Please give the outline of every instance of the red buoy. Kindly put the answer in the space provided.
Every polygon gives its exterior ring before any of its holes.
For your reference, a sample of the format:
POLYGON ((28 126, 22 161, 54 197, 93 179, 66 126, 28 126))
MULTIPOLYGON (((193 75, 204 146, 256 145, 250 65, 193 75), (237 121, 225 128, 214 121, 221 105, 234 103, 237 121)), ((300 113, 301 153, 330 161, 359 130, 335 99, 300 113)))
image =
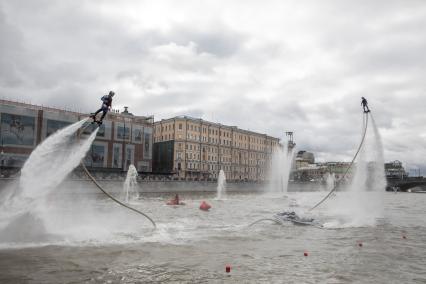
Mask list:
POLYGON ((407 239, 407 238, 404 234, 402 237, 403 239, 407 239))
POLYGON ((362 242, 359 242, 358 245, 360 247, 364 246, 363 245, 362 242))
POLYGON ((308 252, 306 250, 304 253, 305 258, 306 257, 308 256, 308 252))
POLYGON ((226 273, 230 273, 231 271, 231 266, 230 265, 226 265, 226 273))
POLYGON ((207 203, 204 201, 203 201, 200 206, 200 208, 199 206, 200 210, 207 211, 212 207, 207 203))

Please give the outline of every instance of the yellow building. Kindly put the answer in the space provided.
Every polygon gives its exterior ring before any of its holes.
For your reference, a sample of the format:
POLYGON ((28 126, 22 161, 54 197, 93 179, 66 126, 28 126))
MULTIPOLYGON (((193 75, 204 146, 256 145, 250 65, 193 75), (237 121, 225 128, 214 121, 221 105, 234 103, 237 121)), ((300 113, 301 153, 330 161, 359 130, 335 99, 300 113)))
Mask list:
POLYGON ((225 172, 227 180, 236 181, 240 180, 247 181, 261 181, 265 179, 270 162, 273 149, 279 145, 279 139, 263 134, 240 129, 235 126, 228 126, 186 116, 180 116, 162 120, 154 123, 154 139, 153 172, 172 175, 174 179, 197 180, 216 180, 221 169, 225 172))

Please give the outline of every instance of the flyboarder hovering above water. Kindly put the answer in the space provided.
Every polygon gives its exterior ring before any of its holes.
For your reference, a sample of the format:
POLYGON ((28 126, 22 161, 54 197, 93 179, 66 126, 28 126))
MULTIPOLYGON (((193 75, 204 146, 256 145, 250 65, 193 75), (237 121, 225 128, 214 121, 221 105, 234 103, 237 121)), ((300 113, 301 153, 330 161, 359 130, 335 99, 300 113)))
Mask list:
POLYGON ((362 98, 361 104, 363 107, 364 113, 366 113, 370 112, 368 105, 368 104, 367 100, 363 97, 362 98))
POLYGON ((104 95, 101 99, 103 103, 102 104, 101 108, 95 112, 95 113, 90 116, 93 120, 93 122, 95 122, 99 124, 99 125, 103 123, 102 122, 107 113, 111 108, 112 103, 112 99, 115 94, 113 91, 110 91, 108 95, 104 95), (103 112, 101 117, 99 121, 96 120, 96 115, 101 111, 103 112))

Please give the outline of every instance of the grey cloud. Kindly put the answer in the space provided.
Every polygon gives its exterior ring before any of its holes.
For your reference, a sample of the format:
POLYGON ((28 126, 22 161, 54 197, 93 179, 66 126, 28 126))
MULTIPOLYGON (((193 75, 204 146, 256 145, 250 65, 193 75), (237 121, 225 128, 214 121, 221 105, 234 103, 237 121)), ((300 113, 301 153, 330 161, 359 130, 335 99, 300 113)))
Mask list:
POLYGON ((236 32, 220 23, 215 23, 211 30, 197 30, 194 26, 191 30, 187 27, 180 27, 175 30, 173 30, 171 34, 180 36, 176 40, 177 43, 185 44, 190 41, 193 41, 198 44, 199 50, 201 52, 206 52, 221 57, 227 57, 231 56, 239 51, 246 37, 246 36, 236 32))
MULTIPOLYGON (((422 133, 426 119, 424 112, 426 63, 423 55, 426 45, 426 8, 423 1, 371 1, 344 2, 336 1, 297 3, 295 7, 306 12, 307 17, 271 19, 275 31, 269 29, 260 13, 254 22, 264 30, 260 33, 245 28, 249 23, 235 21, 238 11, 227 6, 234 21, 228 21, 219 15, 212 17, 208 25, 199 25, 188 12, 186 21, 163 30, 154 26, 130 29, 119 17, 109 17, 94 8, 99 5, 116 3, 106 1, 99 4, 81 1, 0 1, 0 31, 2 38, 0 45, 0 95, 31 101, 35 103, 90 111, 98 107, 100 96, 110 89, 116 90, 115 106, 128 105, 134 114, 155 114, 157 119, 186 114, 284 138, 284 131, 293 130, 299 148, 316 152, 318 157, 330 159, 349 159, 360 138, 361 110, 359 98, 364 95, 369 101, 376 121, 381 130, 388 159, 405 158, 411 163, 421 166, 424 161, 416 163, 419 156, 426 154, 422 133)), ((277 1, 278 8, 269 3, 262 6, 266 15, 272 8, 286 12, 286 3, 277 1)), ((248 2, 245 9, 255 9, 248 2)), ((207 14, 211 11, 195 11, 207 14)))

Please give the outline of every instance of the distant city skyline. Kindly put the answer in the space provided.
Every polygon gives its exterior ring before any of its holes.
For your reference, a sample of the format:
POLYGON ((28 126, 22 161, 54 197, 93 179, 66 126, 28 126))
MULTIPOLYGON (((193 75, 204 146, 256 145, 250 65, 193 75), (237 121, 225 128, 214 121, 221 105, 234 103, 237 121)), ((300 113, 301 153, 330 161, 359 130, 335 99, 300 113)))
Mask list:
POLYGON ((0 29, 2 36, 0 47, 0 97, 89 112, 99 108, 101 96, 113 89, 116 93, 112 107, 122 109, 125 105, 136 115, 154 115, 156 120, 181 115, 187 115, 268 134, 285 139, 285 131, 293 131, 297 149, 314 152, 319 161, 349 161, 359 142, 362 122, 361 95, 368 99, 383 140, 386 161, 401 160, 409 172, 426 171, 426 114, 423 108, 426 104, 425 84, 426 8, 424 1, 369 1, 343 2, 333 1, 269 2, 247 1, 125 1, 0 1, 0 29))

